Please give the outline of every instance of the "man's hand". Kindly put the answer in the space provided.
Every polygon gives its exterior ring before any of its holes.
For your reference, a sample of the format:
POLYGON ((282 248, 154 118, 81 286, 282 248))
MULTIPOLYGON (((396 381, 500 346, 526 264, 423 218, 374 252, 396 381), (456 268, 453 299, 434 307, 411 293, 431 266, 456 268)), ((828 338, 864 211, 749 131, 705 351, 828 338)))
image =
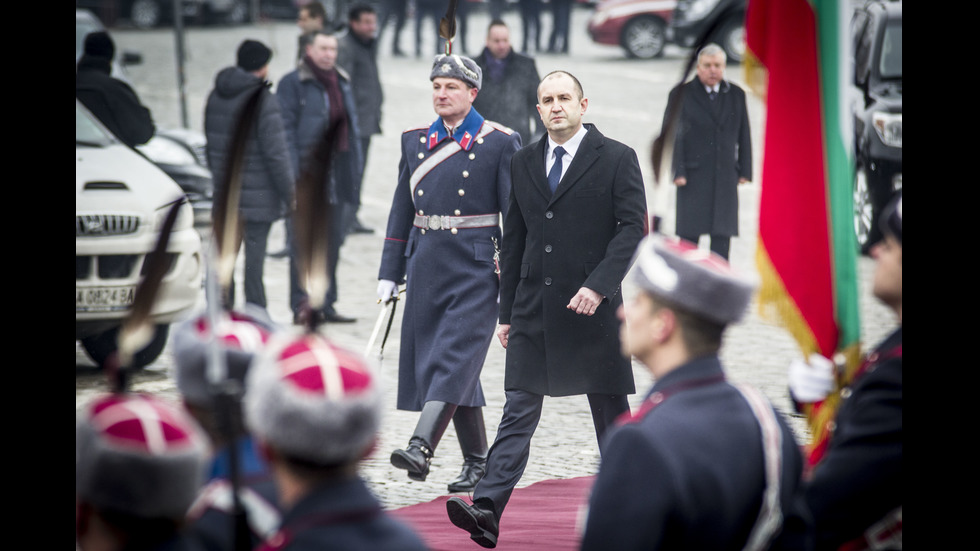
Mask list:
POLYGON ((398 286, 394 281, 382 279, 378 283, 377 293, 380 303, 387 303, 392 297, 398 293, 398 286))
POLYGON ((571 300, 567 306, 567 308, 574 311, 578 314, 582 314, 592 316, 603 299, 603 295, 585 287, 581 287, 578 292, 571 300))
POLYGON ((510 324, 502 324, 498 326, 497 335, 504 349, 506 349, 508 344, 510 328, 510 324))
POLYGON ((687 182, 685 177, 679 177, 674 179, 674 184, 679 187, 685 186, 687 182))
POLYGON ((835 382, 835 366, 831 360, 818 354, 814 353, 805 361, 801 358, 796 359, 791 362, 788 372, 788 381, 792 396, 797 402, 812 403, 824 400, 833 390, 835 382))
POLYGON ((739 185, 746 184, 752 182, 748 179, 743 177, 741 178, 739 178, 738 183, 739 185))

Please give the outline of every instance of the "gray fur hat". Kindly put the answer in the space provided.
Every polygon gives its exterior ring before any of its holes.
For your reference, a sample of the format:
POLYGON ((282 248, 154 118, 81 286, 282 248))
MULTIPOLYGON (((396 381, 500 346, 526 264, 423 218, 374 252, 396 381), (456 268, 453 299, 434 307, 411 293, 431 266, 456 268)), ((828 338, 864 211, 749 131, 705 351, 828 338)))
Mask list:
POLYGON ((693 244, 683 240, 655 235, 649 235, 641 242, 634 260, 635 270, 634 282, 641 288, 666 301, 717 323, 727 324, 740 320, 750 301, 755 285, 744 277, 734 272, 727 261, 715 253, 699 249, 693 244))
POLYGON ((76 414, 76 494, 78 499, 102 508, 126 513, 140 517, 182 519, 195 498, 203 481, 207 450, 206 440, 201 430, 188 414, 178 407, 151 396, 115 394, 96 398, 76 414))
POLYGON ((477 65, 475 61, 465 56, 454 54, 440 54, 435 57, 430 77, 430 81, 438 77, 453 78, 458 79, 479 90, 482 86, 482 69, 477 65))
MULTIPOLYGON (((174 362, 171 370, 179 392, 188 403, 204 406, 210 405, 214 398, 208 376, 212 336, 207 315, 200 315, 178 324, 173 336, 174 362)), ((250 309, 247 304, 244 313, 235 311, 220 314, 217 333, 218 345, 224 356, 227 369, 227 377, 245 384, 246 374, 253 359, 264 347, 277 327, 261 308, 250 309)))
POLYGON ((293 334, 279 333, 271 339, 264 353, 257 357, 249 373, 245 401, 246 419, 254 435, 284 454, 325 466, 335 466, 360 460, 373 447, 380 424, 380 392, 373 368, 359 355, 335 345, 319 334, 293 334))

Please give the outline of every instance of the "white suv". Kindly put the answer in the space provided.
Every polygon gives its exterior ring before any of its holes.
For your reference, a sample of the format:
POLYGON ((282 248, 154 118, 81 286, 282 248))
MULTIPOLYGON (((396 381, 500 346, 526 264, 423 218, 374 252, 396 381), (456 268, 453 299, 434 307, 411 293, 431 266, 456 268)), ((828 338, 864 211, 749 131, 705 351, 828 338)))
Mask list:
MULTIPOLYGON (((76 339, 81 341, 87 353, 100 367, 116 348, 119 328, 128 312, 148 254, 155 248, 159 230, 171 204, 184 196, 181 188, 158 167, 114 137, 89 111, 76 100, 76 339)), ((193 226, 193 209, 185 202, 169 240, 170 268, 163 280, 152 309, 156 329, 153 341, 133 358, 133 367, 143 367, 156 359, 166 344, 170 323, 196 307, 201 294, 201 282, 203 266, 200 236, 193 226)))

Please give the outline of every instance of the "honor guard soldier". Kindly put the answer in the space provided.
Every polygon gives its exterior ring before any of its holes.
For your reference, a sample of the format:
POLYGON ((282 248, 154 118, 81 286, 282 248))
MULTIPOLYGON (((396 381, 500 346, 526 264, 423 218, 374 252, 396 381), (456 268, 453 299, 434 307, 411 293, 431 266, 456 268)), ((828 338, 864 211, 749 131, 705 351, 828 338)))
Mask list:
MULTIPOLYGON (((872 291, 875 297, 894 312, 899 326, 869 354, 835 395, 821 396, 823 408, 838 408, 827 424, 828 439, 811 447, 810 464, 815 463, 787 520, 786 532, 775 548, 804 550, 845 549, 902 549, 902 503, 905 486, 902 471, 902 295, 902 196, 900 192, 883 210, 879 223, 884 237, 870 251, 876 262, 872 291)), ((795 376, 791 365, 790 386, 795 401, 806 395, 813 402, 822 393, 813 389, 813 380, 832 378, 832 362, 811 362, 810 373, 795 376), (818 365, 825 365, 827 377, 816 376, 818 365)))
POLYGON ((249 548, 253 548, 274 532, 280 521, 275 485, 268 467, 243 419, 240 398, 243 394, 247 374, 254 357, 262 351, 277 328, 268 317, 265 309, 247 303, 244 311, 220 312, 214 331, 207 316, 203 315, 181 322, 173 336, 174 362, 172 374, 185 407, 204 429, 211 442, 211 461, 205 471, 206 483, 188 513, 189 532, 210 550, 221 551, 236 549, 234 490, 245 513, 251 539, 249 548), (211 381, 212 347, 217 347, 224 360, 225 375, 221 381, 211 381))
POLYGON ((184 551, 200 549, 182 533, 184 516, 200 488, 207 450, 206 438, 197 424, 178 406, 150 396, 119 393, 98 397, 78 412, 76 423, 76 544, 82 551, 135 549, 184 551))
POLYGON ((686 241, 651 236, 642 241, 635 260, 636 297, 620 308, 623 355, 635 357, 650 371, 656 382, 638 409, 623 416, 609 435, 590 500, 582 549, 647 549, 762 549, 780 529, 782 513, 790 503, 802 470, 802 458, 790 428, 759 391, 728 381, 718 355, 725 327, 741 318, 750 301, 753 286, 733 272, 725 260, 686 241))
POLYGON ((380 423, 381 391, 374 373, 363 358, 334 345, 316 332, 301 334, 280 334, 273 337, 263 354, 256 358, 248 374, 245 402, 246 419, 271 467, 284 513, 279 530, 257 549, 267 551, 275 549, 309 550, 328 549, 387 551, 408 551, 425 549, 423 542, 411 529, 389 516, 358 473, 358 464, 374 450, 380 423))
POLYGON ((500 223, 511 189, 510 160, 521 145, 520 136, 499 124, 484 119, 472 106, 482 84, 482 71, 474 61, 461 55, 438 55, 431 69, 433 107, 438 117, 431 125, 403 132, 398 182, 390 211, 379 276, 378 297, 385 302, 397 295, 397 285, 407 282, 399 364, 397 409, 422 412, 407 448, 392 452, 391 464, 408 472, 409 479, 425 481, 431 460, 450 419, 454 424, 465 464, 459 477, 448 485, 451 492, 471 491, 483 474, 488 448, 482 409, 486 402, 479 379, 497 321, 499 281, 495 254, 501 237, 500 223))

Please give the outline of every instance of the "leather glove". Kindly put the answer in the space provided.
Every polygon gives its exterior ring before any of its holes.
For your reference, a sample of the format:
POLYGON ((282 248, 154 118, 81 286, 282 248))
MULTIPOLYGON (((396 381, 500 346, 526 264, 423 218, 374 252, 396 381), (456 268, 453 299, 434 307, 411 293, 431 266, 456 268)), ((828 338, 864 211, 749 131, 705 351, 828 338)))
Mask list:
POLYGON ((790 390, 795 400, 806 403, 818 402, 826 398, 834 388, 835 378, 835 366, 831 360, 818 354, 814 353, 806 361, 799 359, 794 360, 789 366, 788 379, 790 390))
POLYGON ((398 285, 393 281, 384 279, 380 279, 377 289, 377 294, 379 299, 382 303, 386 303, 391 300, 392 297, 397 295, 398 291, 398 285))

